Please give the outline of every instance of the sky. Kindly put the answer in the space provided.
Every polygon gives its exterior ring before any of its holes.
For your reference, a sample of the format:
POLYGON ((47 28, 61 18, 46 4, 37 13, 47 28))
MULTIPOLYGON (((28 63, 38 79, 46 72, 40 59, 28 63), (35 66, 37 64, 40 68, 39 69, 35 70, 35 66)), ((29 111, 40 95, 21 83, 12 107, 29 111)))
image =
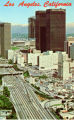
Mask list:
MULTIPOLYGON (((6 7, 8 6, 4 6, 7 2, 8 0, 0 0, 0 22, 7 22, 15 24, 15 23, 18 24, 27 24, 28 22, 28 18, 32 16, 35 16, 35 11, 40 10, 44 10, 50 8, 48 9, 52 9, 56 7, 45 7, 47 8, 43 7, 43 4, 47 1, 49 0, 11 0, 10 1, 12 4, 13 2, 15 6, 11 7, 13 6, 9 7, 11 6, 6 7), (26 2, 24 3, 33 3, 34 1, 41 4, 41 7, 36 6, 38 7, 31 7, 27 8, 26 6, 20 7, 22 6, 18 7, 19 3, 23 2, 24 1, 26 2)), ((74 23, 74 0, 50 0, 48 1, 51 3, 54 1, 55 2, 59 1, 61 4, 61 2, 65 3, 70 2, 72 3, 72 6, 60 7, 61 8, 65 8, 66 10, 66 23, 74 23)), ((57 8, 59 8, 58 6, 57 8)))

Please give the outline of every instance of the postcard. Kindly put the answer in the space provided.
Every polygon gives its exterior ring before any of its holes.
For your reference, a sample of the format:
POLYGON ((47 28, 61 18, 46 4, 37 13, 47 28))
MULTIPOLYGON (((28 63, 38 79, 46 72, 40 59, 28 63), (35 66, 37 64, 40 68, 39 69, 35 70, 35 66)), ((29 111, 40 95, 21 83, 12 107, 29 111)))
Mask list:
POLYGON ((17 0, 0 0, 0 119, 3 120, 8 120, 6 119, 15 120, 58 120, 56 119, 63 120, 74 120, 74 1, 72 0, 17 0))

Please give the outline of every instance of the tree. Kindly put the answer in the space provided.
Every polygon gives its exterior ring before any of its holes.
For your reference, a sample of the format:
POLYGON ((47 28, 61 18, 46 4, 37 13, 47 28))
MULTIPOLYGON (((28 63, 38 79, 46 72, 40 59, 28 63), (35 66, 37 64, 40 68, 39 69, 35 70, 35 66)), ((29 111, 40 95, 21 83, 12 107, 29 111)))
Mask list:
POLYGON ((9 100, 10 99, 3 95, 0 95, 0 109, 13 109, 13 105, 12 104, 9 100))
POLYGON ((24 72, 24 77, 29 77, 30 76, 28 71, 24 72))
POLYGON ((3 90, 3 95, 7 96, 5 97, 10 97, 10 92, 7 87, 4 87, 3 90))
POLYGON ((19 67, 18 69, 17 64, 14 64, 13 67, 16 71, 19 71, 19 67))
POLYGON ((13 64, 13 62, 10 58, 8 61, 8 64, 13 64))
POLYGON ((3 108, 4 104, 4 103, 1 99, 0 101, 0 108, 3 108))
POLYGON ((0 74, 0 85, 2 85, 2 76, 0 74))
POLYGON ((43 76, 39 76, 39 79, 44 79, 49 78, 45 75, 41 75, 43 76))

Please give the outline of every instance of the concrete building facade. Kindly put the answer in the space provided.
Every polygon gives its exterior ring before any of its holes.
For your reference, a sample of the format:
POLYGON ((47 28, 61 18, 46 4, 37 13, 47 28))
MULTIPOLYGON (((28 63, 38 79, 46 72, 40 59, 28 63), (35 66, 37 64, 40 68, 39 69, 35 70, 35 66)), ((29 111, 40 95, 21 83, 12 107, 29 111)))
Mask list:
POLYGON ((21 40, 23 41, 12 41, 12 45, 15 46, 23 47, 25 45, 25 41, 21 40))
POLYGON ((12 48, 11 47, 11 24, 9 23, 0 23, 0 54, 1 56, 6 57, 8 49, 12 48))
POLYGON ((64 81, 65 83, 66 81, 64 80, 67 80, 71 78, 72 78, 72 72, 70 70, 71 64, 70 66, 71 62, 71 59, 68 58, 68 54, 65 53, 67 52, 60 52, 59 55, 58 59, 59 57, 58 62, 58 76, 62 78, 64 81))
POLYGON ((49 51, 45 53, 40 55, 39 58, 39 70, 47 70, 58 69, 58 53, 54 53, 51 51, 49 51))
POLYGON ((74 59, 74 42, 70 47, 70 57, 73 61, 74 59))
POLYGON ((38 65, 38 56, 39 58, 40 53, 36 53, 32 54, 34 53, 29 53, 28 56, 28 64, 32 63, 32 65, 38 65))
POLYGON ((72 52, 74 45, 74 37, 70 36, 68 37, 67 38, 67 39, 64 44, 64 49, 70 58, 74 58, 71 56, 73 56, 73 52, 72 52))

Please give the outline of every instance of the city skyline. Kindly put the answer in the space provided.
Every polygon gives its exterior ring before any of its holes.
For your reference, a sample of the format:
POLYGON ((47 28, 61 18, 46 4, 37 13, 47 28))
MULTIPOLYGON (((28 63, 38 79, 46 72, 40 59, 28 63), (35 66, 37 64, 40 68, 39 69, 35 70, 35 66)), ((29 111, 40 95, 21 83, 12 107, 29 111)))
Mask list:
MULTIPOLYGON (((43 7, 44 2, 47 2, 44 0, 45 1, 38 0, 40 1, 36 0, 35 2, 39 3, 37 2, 41 3, 41 7, 31 7, 27 8, 26 6, 24 7, 20 7, 22 6, 18 7, 18 5, 20 2, 24 2, 20 0, 18 0, 20 1, 16 0, 17 1, 13 0, 9 2, 16 4, 14 5, 16 6, 10 7, 9 6, 7 7, 3 5, 6 4, 7 1, 1 1, 0 4, 0 14, 1 18, 0 16, 0 22, 7 22, 11 23, 15 24, 13 23, 20 24, 27 24, 28 22, 28 17, 35 16, 35 11, 40 10, 53 9, 56 7, 43 7), (27 10, 27 15, 26 13, 27 10)), ((58 1, 61 3, 61 2, 65 3, 63 2, 67 3, 65 2, 71 2, 72 4, 72 6, 62 7, 57 7, 57 9, 62 8, 66 9, 66 23, 68 24, 69 23, 73 23, 74 21, 73 13, 74 9, 74 1, 73 0, 67 1, 69 0, 65 1, 67 0, 62 0, 58 1)), ((25 3, 29 3, 30 2, 31 3, 35 1, 31 0, 27 0, 29 1, 26 0, 25 3)), ((53 2, 53 0, 49 1, 52 2, 53 2)), ((56 3, 58 0, 55 0, 56 3)))

